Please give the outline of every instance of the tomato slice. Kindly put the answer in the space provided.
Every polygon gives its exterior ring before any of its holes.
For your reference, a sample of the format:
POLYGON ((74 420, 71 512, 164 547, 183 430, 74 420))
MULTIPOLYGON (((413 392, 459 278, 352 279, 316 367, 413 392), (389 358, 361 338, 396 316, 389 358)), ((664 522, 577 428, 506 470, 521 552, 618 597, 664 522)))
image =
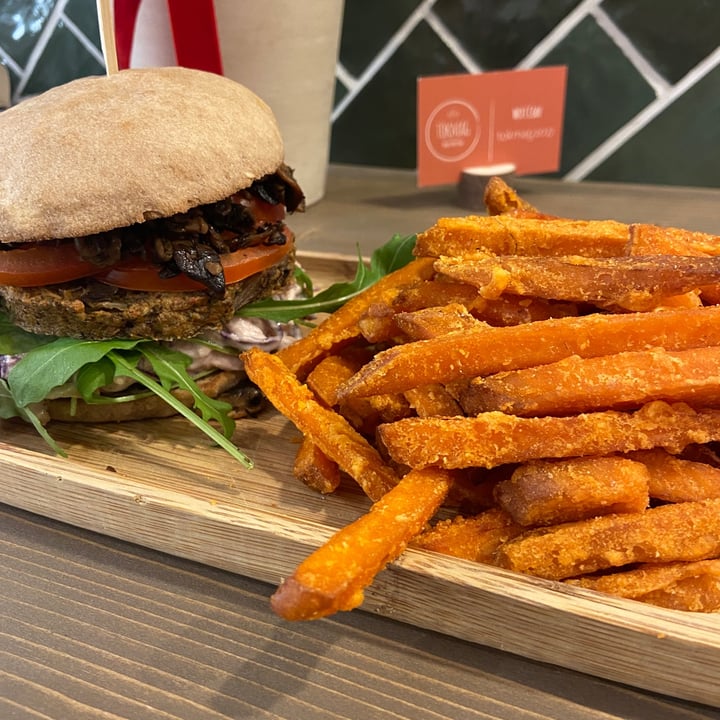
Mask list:
MULTIPOLYGON (((203 285, 183 275, 167 279, 160 278, 156 267, 139 259, 127 261, 118 266, 98 272, 98 266, 82 259, 72 241, 65 241, 60 243, 39 243, 0 251, 0 285, 20 287, 31 287, 53 285, 93 275, 104 282, 124 288, 148 291, 193 291, 206 289, 203 285)), ((292 248, 293 242, 289 230, 284 230, 289 240, 285 245, 262 246, 242 249, 221 257, 227 285, 236 282, 277 262, 292 248)), ((236 195, 234 200, 250 208, 258 226, 277 223, 285 217, 285 208, 282 204, 272 205, 248 193, 236 195)))
MULTIPOLYGON (((205 286, 183 274, 168 278, 163 278, 159 275, 157 267, 138 258, 124 262, 95 275, 95 279, 110 285, 125 289, 149 292, 186 292, 206 290, 205 286)), ((236 283, 279 262, 293 247, 293 239, 291 235, 284 245, 264 245, 245 248, 220 256, 226 284, 236 283)), ((290 235, 286 230, 286 236, 290 235)))
POLYGON ((57 245, 43 244, 0 251, 0 284, 19 287, 33 287, 60 283, 92 275, 97 272, 98 266, 81 258, 72 242, 65 242, 57 245))

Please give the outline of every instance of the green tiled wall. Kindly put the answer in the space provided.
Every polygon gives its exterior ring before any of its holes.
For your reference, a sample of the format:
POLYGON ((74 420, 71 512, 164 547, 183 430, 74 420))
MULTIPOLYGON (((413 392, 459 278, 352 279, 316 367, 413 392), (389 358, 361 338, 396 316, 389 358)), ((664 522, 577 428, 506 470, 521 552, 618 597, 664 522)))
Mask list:
MULTIPOLYGON (((345 0, 345 12, 337 77, 331 155, 333 161, 407 168, 415 167, 415 97, 417 76, 566 64, 569 68, 566 122, 560 176, 575 181, 583 178, 651 183, 720 186, 720 2, 714 0, 442 0, 345 0)), ((10 72, 16 101, 73 78, 103 72, 94 0, 1 0, 0 5, 0 60, 10 72)))

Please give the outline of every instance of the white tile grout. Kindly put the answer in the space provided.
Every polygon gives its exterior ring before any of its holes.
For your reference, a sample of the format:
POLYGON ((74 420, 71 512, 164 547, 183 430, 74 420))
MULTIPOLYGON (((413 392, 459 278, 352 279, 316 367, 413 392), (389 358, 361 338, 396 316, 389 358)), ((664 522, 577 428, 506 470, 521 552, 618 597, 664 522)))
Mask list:
MULTIPOLYGON (((583 0, 517 64, 517 69, 531 68, 538 64, 587 17, 592 16, 603 31, 616 45, 655 92, 657 98, 609 137, 565 175, 565 180, 579 180, 584 178, 703 77, 720 64, 720 48, 703 60, 674 86, 666 81, 601 7, 602 0, 583 0)), ((484 70, 467 52, 460 41, 433 10, 436 0, 423 0, 410 15, 360 75, 356 78, 339 60, 336 66, 336 78, 348 91, 333 110, 331 123, 340 117, 358 95, 375 76, 421 22, 425 20, 439 38, 469 73, 478 73, 484 70)), ((0 60, 20 77, 13 100, 19 99, 58 24, 61 20, 91 55, 100 63, 104 62, 101 52, 64 12, 68 0, 58 0, 48 17, 24 69, 0 46, 0 60)))
POLYGON ((671 86, 652 66, 648 60, 643 56, 627 36, 613 21, 602 8, 598 7, 590 12, 600 27, 613 42, 653 89, 657 97, 667 93, 671 86))
POLYGON ((483 72, 483 68, 466 52, 462 45, 437 15, 434 11, 429 10, 425 19, 428 24, 445 44, 452 53, 469 73, 479 73, 483 72))
POLYGON ((345 88, 349 90, 353 88, 357 82, 357 78, 350 74, 343 64, 338 60, 335 73, 336 78, 345 88))
POLYGON ((59 19, 62 15, 67 4, 68 0, 58 0, 49 15, 39 36, 37 41, 30 54, 28 61, 23 70, 13 96, 13 103, 17 102, 18 98, 22 97, 24 89, 36 66, 38 61, 41 56, 55 29, 59 19))
POLYGON ((78 27, 64 12, 60 19, 70 31, 83 46, 93 58, 103 66, 105 65, 105 60, 102 52, 78 27))
POLYGON ((22 74, 22 68, 0 45, 0 59, 8 68, 12 70, 15 74, 20 75, 22 74))
POLYGON ((353 86, 334 108, 330 121, 333 122, 338 119, 355 98, 383 67, 387 61, 403 43, 434 5, 437 0, 423 0, 395 33, 367 67, 353 86))
POLYGON ((587 17, 589 12, 597 7, 603 0, 583 0, 542 40, 535 47, 525 58, 518 63, 517 69, 527 69, 535 67, 553 49, 581 22, 587 17))
POLYGON ((669 106, 709 73, 720 65, 720 46, 692 69, 676 84, 667 92, 648 105, 608 138, 563 177, 567 180, 581 180, 594 170, 669 106))

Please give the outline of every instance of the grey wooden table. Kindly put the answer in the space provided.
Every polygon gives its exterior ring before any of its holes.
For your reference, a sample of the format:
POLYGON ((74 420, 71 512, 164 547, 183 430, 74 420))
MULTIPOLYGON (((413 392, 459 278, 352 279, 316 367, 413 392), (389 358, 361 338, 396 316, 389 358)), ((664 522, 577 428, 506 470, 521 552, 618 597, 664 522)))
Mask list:
MULTIPOLYGON (((0 505, 0 718, 127 718, 132 720, 241 718, 456 719, 676 720, 720 717, 717 709, 655 695, 535 662, 357 611, 308 624, 286 624, 268 610, 272 586, 115 540, 0 505)), ((368 253, 395 232, 411 233, 429 226, 439 215, 464 214, 453 188, 415 190, 413 173, 353 167, 333 167, 326 199, 291 221, 305 249, 368 253)), ((555 181, 519 180, 516 187, 544 212, 570 216, 655 222, 720 233, 720 191, 595 185, 566 185, 555 181)))

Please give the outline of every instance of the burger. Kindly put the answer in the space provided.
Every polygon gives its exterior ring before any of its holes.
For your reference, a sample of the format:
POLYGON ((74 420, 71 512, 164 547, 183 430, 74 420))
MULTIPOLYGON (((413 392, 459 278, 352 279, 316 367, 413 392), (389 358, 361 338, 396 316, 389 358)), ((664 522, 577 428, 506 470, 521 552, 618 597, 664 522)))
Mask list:
POLYGON ((246 87, 217 74, 177 67, 126 70, 107 76, 82 78, 52 89, 0 113, 0 136, 5 150, 0 170, 0 384, 0 417, 20 416, 40 426, 50 419, 98 422, 168 416, 189 406, 199 410, 203 423, 217 411, 228 435, 240 395, 233 393, 244 377, 237 355, 248 339, 238 336, 238 313, 256 300, 289 291, 295 272, 294 236, 285 223, 286 213, 304 209, 304 195, 285 162, 281 134, 271 109, 246 87), (208 406, 208 399, 221 398, 222 403, 208 406))

